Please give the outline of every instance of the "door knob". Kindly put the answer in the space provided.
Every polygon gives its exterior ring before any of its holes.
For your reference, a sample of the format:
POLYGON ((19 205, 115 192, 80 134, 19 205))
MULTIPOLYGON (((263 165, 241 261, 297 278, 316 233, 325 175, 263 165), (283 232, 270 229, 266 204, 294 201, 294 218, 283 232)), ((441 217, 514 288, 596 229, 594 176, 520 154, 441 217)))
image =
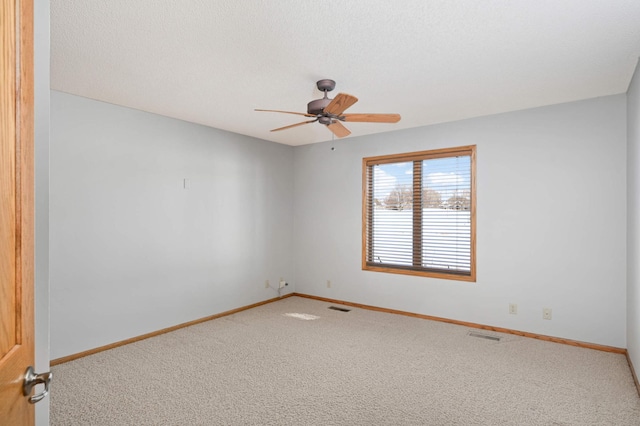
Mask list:
POLYGON ((30 403, 35 404, 41 400, 49 393, 49 389, 52 378, 52 373, 48 372, 37 374, 34 371, 33 367, 29 366, 26 371, 23 386, 23 396, 29 396, 32 390, 36 385, 40 384, 44 384, 44 390, 40 393, 30 397, 29 400, 30 403))

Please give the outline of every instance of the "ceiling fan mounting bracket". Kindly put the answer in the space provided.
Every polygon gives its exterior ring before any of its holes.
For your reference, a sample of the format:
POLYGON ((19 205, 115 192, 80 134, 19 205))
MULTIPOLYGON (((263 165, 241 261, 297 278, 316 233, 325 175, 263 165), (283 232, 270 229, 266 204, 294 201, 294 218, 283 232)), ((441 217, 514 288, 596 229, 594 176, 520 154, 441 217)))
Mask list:
POLYGON ((323 92, 328 92, 334 90, 336 83, 334 80, 328 79, 322 79, 318 81, 317 82, 317 89, 323 92))

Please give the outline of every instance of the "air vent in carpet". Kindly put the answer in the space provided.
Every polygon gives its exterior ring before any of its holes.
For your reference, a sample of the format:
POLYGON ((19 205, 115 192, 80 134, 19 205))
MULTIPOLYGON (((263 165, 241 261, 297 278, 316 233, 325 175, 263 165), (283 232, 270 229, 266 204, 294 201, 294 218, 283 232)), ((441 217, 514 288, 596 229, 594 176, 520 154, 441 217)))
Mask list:
POLYGON ((328 309, 336 310, 338 311, 345 312, 349 312, 350 310, 350 309, 339 307, 334 306, 330 306, 328 309))
POLYGON ((499 342, 501 339, 501 337, 493 335, 480 333, 481 332, 472 331, 468 331, 468 336, 486 339, 488 340, 497 341, 499 342))

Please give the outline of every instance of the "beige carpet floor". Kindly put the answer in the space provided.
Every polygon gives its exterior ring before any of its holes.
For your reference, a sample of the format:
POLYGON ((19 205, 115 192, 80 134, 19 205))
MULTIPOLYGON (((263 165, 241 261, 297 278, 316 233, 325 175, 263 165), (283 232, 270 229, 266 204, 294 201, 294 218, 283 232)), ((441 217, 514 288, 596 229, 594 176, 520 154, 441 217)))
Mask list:
POLYGON ((403 316, 352 308, 350 312, 331 311, 328 303, 296 297, 290 298, 56 366, 51 393, 51 425, 608 425, 640 425, 640 401, 625 356, 403 316), (469 335, 469 331, 499 337, 499 341, 469 335))

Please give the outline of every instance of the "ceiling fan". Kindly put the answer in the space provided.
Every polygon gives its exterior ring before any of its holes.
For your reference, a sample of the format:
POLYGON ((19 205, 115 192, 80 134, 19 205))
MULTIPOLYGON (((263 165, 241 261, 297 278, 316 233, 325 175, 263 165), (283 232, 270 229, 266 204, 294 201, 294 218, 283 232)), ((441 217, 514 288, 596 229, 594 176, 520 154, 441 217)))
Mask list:
POLYGON ((329 130, 336 136, 340 138, 347 136, 351 133, 341 122, 364 122, 387 123, 397 123, 401 118, 399 114, 374 114, 370 113, 346 114, 343 112, 358 101, 356 97, 348 94, 340 93, 333 99, 328 98, 327 93, 331 91, 335 88, 335 81, 328 79, 322 79, 317 82, 317 89, 325 93, 323 98, 314 100, 308 103, 307 108, 307 113, 292 112, 288 111, 259 109, 255 109, 255 111, 269 112, 276 112, 306 116, 307 117, 315 117, 314 119, 278 128, 270 130, 275 131, 284 130, 303 125, 316 122, 326 125, 329 130))

